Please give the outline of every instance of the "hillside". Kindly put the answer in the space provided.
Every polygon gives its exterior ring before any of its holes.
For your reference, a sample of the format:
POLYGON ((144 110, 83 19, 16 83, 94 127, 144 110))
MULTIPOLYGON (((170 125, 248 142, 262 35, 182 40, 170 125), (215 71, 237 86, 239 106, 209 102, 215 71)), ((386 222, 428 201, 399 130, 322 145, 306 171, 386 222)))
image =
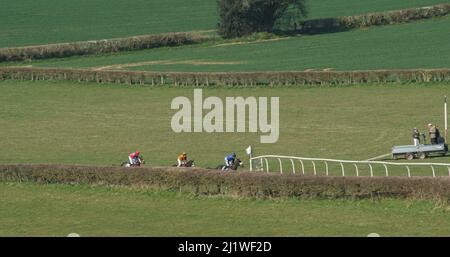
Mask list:
MULTIPOLYGON (((212 43, 172 48, 161 48, 139 51, 94 56, 76 57, 39 61, 27 62, 23 65, 32 65, 38 67, 79 67, 101 69, 123 69, 157 71, 194 71, 198 72, 219 71, 273 71, 314 69, 319 70, 327 69, 338 70, 395 69, 422 68, 446 68, 450 62, 450 33, 445 33, 450 26, 450 16, 405 24, 369 28, 338 33, 273 39, 272 40, 244 43, 212 43)), ((19 65, 4 63, 0 65, 19 65)))
MULTIPOLYGON (((214 30, 218 21, 215 0, 154 0, 150 1, 142 0, 131 0, 127 1, 113 0, 81 0, 77 1, 65 0, 43 0, 39 1, 31 0, 3 0, 0 10, 0 47, 7 47, 54 43, 101 39, 147 34, 200 30, 214 30)), ((308 19, 360 14, 365 13, 431 5, 449 2, 445 0, 340 0, 309 0, 310 14, 308 19)))

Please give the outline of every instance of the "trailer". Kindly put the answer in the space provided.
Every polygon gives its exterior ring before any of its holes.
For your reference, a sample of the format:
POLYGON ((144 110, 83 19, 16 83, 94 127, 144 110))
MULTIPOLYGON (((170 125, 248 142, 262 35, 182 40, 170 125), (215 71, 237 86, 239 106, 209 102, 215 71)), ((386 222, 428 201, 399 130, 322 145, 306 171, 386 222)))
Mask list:
POLYGON ((408 160, 411 160, 415 158, 424 159, 431 155, 438 155, 445 156, 448 151, 448 145, 444 143, 439 144, 421 144, 417 146, 411 145, 396 146, 392 147, 392 155, 393 159, 398 159, 399 157, 403 157, 408 160))

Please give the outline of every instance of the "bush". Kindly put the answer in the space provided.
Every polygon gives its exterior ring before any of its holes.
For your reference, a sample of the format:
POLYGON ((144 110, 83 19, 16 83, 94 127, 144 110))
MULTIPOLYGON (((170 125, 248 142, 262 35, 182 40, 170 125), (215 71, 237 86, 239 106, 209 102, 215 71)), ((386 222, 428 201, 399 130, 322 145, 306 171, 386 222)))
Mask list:
POLYGON ((72 184, 93 184, 147 187, 160 190, 172 190, 200 195, 224 195, 261 198, 272 197, 334 198, 369 198, 390 197, 409 198, 450 200, 450 178, 446 177, 433 178, 429 177, 326 177, 293 175, 271 174, 252 172, 226 172, 202 169, 184 169, 157 167, 153 168, 146 167, 132 168, 62 165, 0 165, 0 182, 33 182, 47 184, 53 183, 72 184))
POLYGON ((305 0, 217 0, 218 11, 220 18, 220 22, 218 25, 219 34, 226 38, 234 38, 249 35, 255 32, 272 32, 277 22, 288 12, 291 16, 295 15, 295 18, 299 19, 302 17, 306 16, 307 11, 306 10, 305 0))
POLYGON ((166 34, 160 34, 122 38, 102 40, 55 44, 23 47, 11 48, 0 48, 0 62, 13 61, 20 61, 36 59, 58 58, 79 55, 84 55, 106 53, 121 51, 128 51, 153 48, 167 46, 177 46, 187 44, 199 43, 207 40, 210 38, 196 33, 170 33, 166 34))
POLYGON ((376 83, 407 83, 450 82, 450 69, 398 70, 349 71, 326 71, 272 72, 241 72, 213 73, 163 72, 126 71, 91 70, 87 69, 53 68, 29 68, 25 67, 9 68, 0 68, 0 79, 29 80, 56 80, 81 81, 101 83, 114 83, 133 84, 157 86, 159 85, 192 86, 211 86, 216 85, 252 87, 253 86, 286 86, 331 85, 342 85, 376 83))
POLYGON ((299 33, 304 34, 313 34, 337 32, 366 27, 373 26, 388 25, 409 22, 418 20, 444 16, 450 13, 450 4, 441 4, 428 7, 414 8, 392 11, 376 13, 371 13, 362 15, 320 19, 308 20, 301 23, 299 33))

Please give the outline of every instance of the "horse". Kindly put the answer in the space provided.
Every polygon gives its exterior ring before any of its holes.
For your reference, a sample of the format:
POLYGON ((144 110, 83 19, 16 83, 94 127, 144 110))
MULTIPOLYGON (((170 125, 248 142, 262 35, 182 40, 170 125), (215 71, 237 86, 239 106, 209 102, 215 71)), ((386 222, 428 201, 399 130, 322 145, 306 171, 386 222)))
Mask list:
MULTIPOLYGON (((194 160, 190 160, 188 161, 184 164, 183 164, 179 167, 195 167, 194 160)), ((173 165, 172 166, 172 167, 176 167, 179 165, 175 164, 173 165)))
POLYGON ((240 159, 236 159, 232 166, 230 167, 228 167, 224 165, 220 165, 216 167, 216 169, 225 171, 229 169, 236 171, 240 166, 243 167, 243 163, 240 159))
POLYGON ((127 161, 121 163, 121 166, 124 167, 139 167, 144 164, 145 164, 145 160, 144 159, 140 159, 140 161, 139 162, 135 164, 131 164, 127 161))

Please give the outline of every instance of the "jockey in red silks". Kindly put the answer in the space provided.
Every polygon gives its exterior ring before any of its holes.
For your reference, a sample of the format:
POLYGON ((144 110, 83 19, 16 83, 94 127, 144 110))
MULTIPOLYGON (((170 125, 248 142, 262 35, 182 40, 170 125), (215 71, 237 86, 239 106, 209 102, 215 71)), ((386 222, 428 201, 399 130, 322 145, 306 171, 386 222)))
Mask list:
POLYGON ((141 151, 137 150, 135 152, 130 154, 129 157, 129 164, 134 165, 140 165, 142 163, 143 159, 143 158, 144 157, 140 156, 140 152, 141 151))

